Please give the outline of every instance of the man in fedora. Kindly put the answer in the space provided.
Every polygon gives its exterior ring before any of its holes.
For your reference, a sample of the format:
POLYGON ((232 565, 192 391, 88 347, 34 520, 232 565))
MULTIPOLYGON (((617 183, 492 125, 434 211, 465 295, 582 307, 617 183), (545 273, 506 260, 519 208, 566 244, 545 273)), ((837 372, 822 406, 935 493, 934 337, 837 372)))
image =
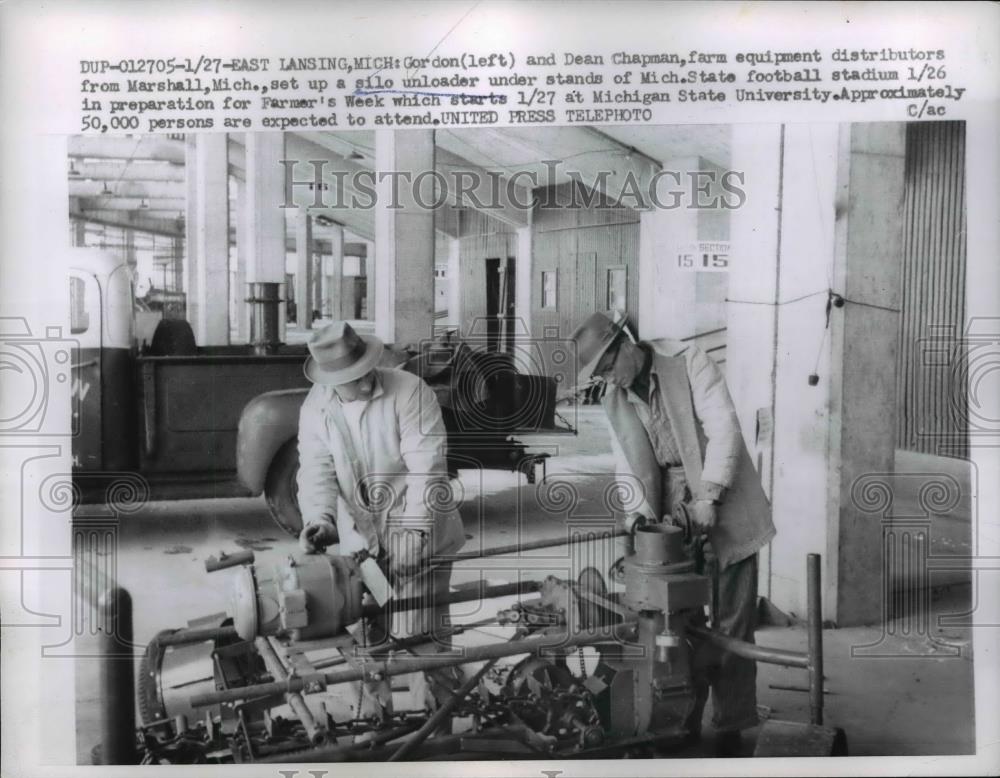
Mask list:
MULTIPOLYGON (((756 623, 757 551, 775 535, 770 508, 742 437, 736 413, 722 374, 714 363, 698 346, 669 339, 635 342, 627 331, 603 314, 595 312, 573 332, 579 366, 578 386, 595 379, 606 384, 602 402, 608 419, 618 472, 638 479, 645 489, 639 513, 648 521, 668 520, 683 524, 695 534, 707 534, 718 563, 718 601, 714 627, 726 634, 753 643, 756 623)), ((725 653, 718 664, 695 676, 697 704, 688 725, 693 736, 700 736, 702 712, 711 686, 718 756, 739 755, 741 730, 757 725, 755 662, 725 653)))
POLYGON ((446 466, 446 433, 436 396, 420 377, 401 370, 378 367, 384 344, 376 337, 357 334, 347 322, 335 322, 319 330, 308 344, 310 354, 303 371, 313 384, 300 412, 298 443, 299 448, 298 499, 304 525, 299 542, 306 553, 319 552, 339 539, 339 554, 375 561, 399 598, 423 597, 428 603, 425 609, 394 612, 390 601, 386 619, 379 626, 393 637, 441 632, 447 607, 435 604, 435 598, 449 591, 451 563, 431 566, 431 556, 453 553, 464 544, 463 525, 451 495, 446 466))

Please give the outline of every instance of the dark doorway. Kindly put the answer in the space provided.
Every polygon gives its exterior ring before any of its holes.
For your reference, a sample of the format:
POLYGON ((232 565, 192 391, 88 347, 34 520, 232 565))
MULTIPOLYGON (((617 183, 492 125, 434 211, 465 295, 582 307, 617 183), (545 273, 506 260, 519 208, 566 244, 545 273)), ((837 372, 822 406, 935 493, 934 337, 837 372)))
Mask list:
POLYGON ((512 353, 514 348, 515 310, 515 258, 509 257, 503 261, 499 258, 486 258, 486 294, 487 342, 488 350, 493 352, 502 351, 512 353))

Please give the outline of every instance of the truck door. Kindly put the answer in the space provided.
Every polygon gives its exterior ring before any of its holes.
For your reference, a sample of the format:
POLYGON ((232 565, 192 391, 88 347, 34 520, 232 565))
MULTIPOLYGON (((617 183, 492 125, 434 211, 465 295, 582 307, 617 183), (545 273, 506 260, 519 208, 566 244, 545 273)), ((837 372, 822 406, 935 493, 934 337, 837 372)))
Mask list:
POLYGON ((101 336, 102 323, 100 286, 95 275, 82 270, 70 269, 70 331, 76 345, 72 359, 72 377, 71 392, 73 399, 72 438, 73 468, 84 471, 102 469, 101 336))

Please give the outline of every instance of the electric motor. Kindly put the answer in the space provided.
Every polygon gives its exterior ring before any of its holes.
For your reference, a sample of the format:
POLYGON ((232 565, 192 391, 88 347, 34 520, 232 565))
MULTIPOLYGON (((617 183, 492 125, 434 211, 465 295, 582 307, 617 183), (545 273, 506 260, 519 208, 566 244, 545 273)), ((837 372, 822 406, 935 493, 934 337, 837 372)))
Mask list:
POLYGON ((351 557, 317 554, 305 555, 298 559, 289 556, 286 562, 268 569, 260 565, 244 565, 237 568, 233 586, 230 611, 238 635, 245 640, 252 640, 256 637, 288 633, 295 640, 313 640, 335 636, 361 617, 363 588, 358 563, 351 557))

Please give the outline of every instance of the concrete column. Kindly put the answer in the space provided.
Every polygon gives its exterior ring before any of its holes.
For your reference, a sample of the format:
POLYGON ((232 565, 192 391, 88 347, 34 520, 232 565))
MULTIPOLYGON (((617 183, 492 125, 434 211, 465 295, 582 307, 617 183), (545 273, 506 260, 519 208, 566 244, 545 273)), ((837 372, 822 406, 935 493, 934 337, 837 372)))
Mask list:
POLYGON ((197 300, 199 293, 200 272, 199 268, 198 242, 195 238, 199 220, 197 176, 197 156, 196 135, 188 134, 185 138, 185 231, 183 269, 183 291, 185 295, 185 317, 197 334, 195 327, 195 317, 198 307, 197 300))
MULTIPOLYGON (((727 306, 726 375, 728 387, 737 411, 744 439, 766 494, 771 498, 774 461, 773 437, 775 388, 774 384, 778 306, 774 305, 777 300, 781 195, 781 177, 783 129, 780 125, 734 125, 731 138, 731 168, 743 173, 746 186, 752 186, 752 193, 741 208, 731 211, 729 232, 732 244, 729 283, 730 302, 727 306)), ((773 599, 772 587, 773 575, 770 544, 759 553, 759 593, 773 599)))
POLYGON ((765 559, 769 581, 762 589, 782 610, 805 612, 805 555, 811 551, 824 555, 824 617, 844 626, 875 621, 882 615, 881 522, 856 506, 850 492, 857 477, 867 473, 891 473, 894 467, 895 357, 901 264, 904 127, 887 125, 787 125, 783 128, 745 127, 734 128, 732 167, 746 172, 749 199, 732 217, 733 256, 728 311, 727 378, 748 444, 769 487, 777 534, 765 559), (827 325, 828 288, 853 301, 831 309, 827 325), (812 373, 819 375, 815 387, 808 383, 812 373))
POLYGON ((313 278, 312 273, 313 240, 312 219, 306 208, 299 208, 296 215, 296 278, 295 283, 296 323, 299 328, 307 330, 311 328, 311 306, 313 278))
POLYGON ((248 294, 247 284, 249 260, 249 248, 247 190, 245 181, 236 181, 236 211, 237 215, 236 238, 236 258, 234 299, 235 303, 234 325, 236 341, 242 343, 249 343, 250 323, 250 308, 247 302, 248 294))
POLYGON ((865 474, 893 472, 895 464, 896 370, 903 247, 903 219, 905 148, 905 124, 842 124, 838 148, 836 216, 833 288, 851 302, 831 311, 830 427, 829 500, 831 523, 828 571, 836 570, 836 589, 827 596, 837 606, 836 621, 842 624, 872 623, 883 615, 880 586, 887 560, 883 558, 881 520, 858 505, 852 491, 857 479, 865 474))
MULTIPOLYGON (((683 338, 696 334, 696 273, 682 271, 677 266, 677 254, 698 239, 698 211, 691 207, 690 198, 686 197, 680 208, 656 208, 640 213, 639 295, 638 327, 640 336, 645 339, 662 337, 683 338)), ((678 171, 682 177, 701 167, 700 157, 684 157, 664 161, 663 166, 666 170, 678 171)), ((668 178, 662 186, 673 185, 668 178)), ((682 178, 682 185, 686 184, 686 179, 682 178)))
MULTIPOLYGON (((263 282, 284 284, 286 252, 285 216, 282 207, 285 198, 284 185, 285 170, 280 160, 284 158, 284 133, 247 133, 245 148, 246 172, 246 198, 244 206, 246 210, 247 282, 263 282)), ((279 318, 279 336, 283 341, 285 336, 285 307, 282 303, 279 318)))
POLYGON ((326 284, 325 272, 326 254, 316 254, 313 258, 313 275, 314 281, 310 303, 311 310, 318 310, 322 315, 323 301, 323 295, 326 284))
POLYGON ((375 167, 380 181, 375 182, 378 199, 375 214, 375 304, 374 317, 376 334, 388 343, 400 345, 419 342, 433 336, 434 224, 434 211, 417 205, 410 186, 401 181, 397 187, 390 173, 407 171, 413 176, 434 169, 434 130, 375 130, 375 167))
POLYGON ((447 255, 448 307, 448 325, 460 331, 462 323, 461 298, 461 238, 447 238, 448 251, 447 255))
MULTIPOLYGON (((327 288, 326 297, 332 319, 339 320, 344 316, 343 305, 343 269, 344 247, 344 228, 340 225, 334 225, 330 231, 331 253, 329 264, 329 271, 326 277, 327 288)), ((353 317, 353 311, 350 310, 348 318, 353 317)))
POLYGON ((528 210, 529 224, 516 230, 516 248, 515 301, 515 315, 519 321, 517 335, 531 338, 532 334, 532 306, 533 266, 533 228, 531 224, 532 210, 528 210))
POLYGON ((375 284, 376 274, 375 245, 374 241, 364 241, 366 248, 366 254, 361 264, 362 270, 362 274, 366 279, 366 302, 367 320, 373 320, 375 309, 375 284))
POLYGON ((76 247, 86 247, 86 222, 83 218, 72 219, 73 233, 73 245, 76 247))
POLYGON ((188 272, 186 276, 187 316, 199 345, 223 345, 229 343, 228 291, 229 287, 228 264, 229 242, 228 173, 227 135, 219 133, 191 135, 187 141, 186 168, 188 201, 187 205, 186 242, 188 249, 188 272))

